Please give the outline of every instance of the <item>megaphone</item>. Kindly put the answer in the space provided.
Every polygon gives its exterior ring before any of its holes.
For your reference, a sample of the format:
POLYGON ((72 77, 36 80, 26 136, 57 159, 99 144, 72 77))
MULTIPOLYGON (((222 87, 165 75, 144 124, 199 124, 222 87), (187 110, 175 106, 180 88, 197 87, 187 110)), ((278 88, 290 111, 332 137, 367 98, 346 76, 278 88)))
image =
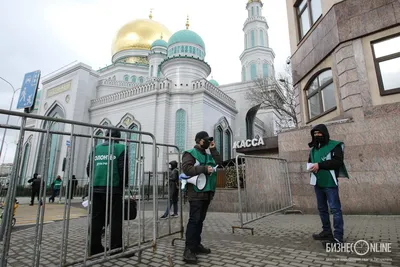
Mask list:
POLYGON ((182 181, 186 181, 188 183, 194 184, 199 190, 203 190, 205 188, 207 180, 207 178, 205 174, 199 174, 201 175, 190 177, 192 178, 187 179, 183 179, 182 181))

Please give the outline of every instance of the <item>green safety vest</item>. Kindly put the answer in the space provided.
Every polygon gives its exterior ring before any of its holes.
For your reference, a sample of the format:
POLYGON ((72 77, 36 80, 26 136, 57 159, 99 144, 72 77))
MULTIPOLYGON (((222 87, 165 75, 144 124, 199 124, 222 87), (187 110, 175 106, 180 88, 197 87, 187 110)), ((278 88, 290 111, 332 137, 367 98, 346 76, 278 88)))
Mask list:
MULTIPOLYGON (((327 145, 324 146, 319 149, 312 148, 310 153, 311 159, 311 163, 319 163, 331 159, 331 152, 336 146, 341 145, 343 151, 344 149, 344 144, 338 141, 330 140, 327 145)), ((337 187, 337 178, 334 170, 325 170, 319 169, 317 173, 314 174, 317 179, 316 185, 320 187, 337 187)), ((344 177, 349 178, 347 170, 344 164, 340 167, 339 172, 339 177, 344 177)))
POLYGON ((53 188, 56 189, 60 189, 62 181, 63 180, 57 180, 57 178, 54 182, 53 188))
MULTIPOLYGON (((209 166, 213 167, 217 166, 212 156, 208 154, 203 154, 194 148, 191 149, 186 151, 186 152, 191 154, 201 166, 209 166)), ((213 172, 211 175, 207 175, 207 182, 205 187, 203 190, 199 190, 194 184, 193 186, 194 190, 197 192, 206 192, 210 191, 215 192, 216 186, 217 177, 217 173, 213 172)))
MULTIPOLYGON (((107 187, 107 172, 109 160, 109 145, 100 144, 95 147, 94 166, 94 176, 93 187, 107 187)), ((116 187, 123 186, 119 184, 121 179, 120 180, 118 169, 118 164, 117 160, 124 151, 125 150, 125 146, 121 144, 114 144, 114 152, 110 159, 111 165, 109 168, 109 186, 116 187)), ((110 148, 110 152, 112 153, 112 148, 110 148)))

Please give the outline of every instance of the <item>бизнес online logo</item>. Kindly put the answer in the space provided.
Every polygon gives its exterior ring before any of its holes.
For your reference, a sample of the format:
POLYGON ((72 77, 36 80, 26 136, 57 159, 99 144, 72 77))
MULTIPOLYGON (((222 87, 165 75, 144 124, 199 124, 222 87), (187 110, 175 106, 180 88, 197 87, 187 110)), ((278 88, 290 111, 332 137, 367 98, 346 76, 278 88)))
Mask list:
POLYGON ((368 242, 364 240, 359 240, 354 243, 327 243, 326 246, 326 252, 347 253, 353 253, 353 252, 360 256, 363 256, 371 252, 372 253, 384 253, 382 252, 390 253, 392 248, 390 243, 382 243, 368 242))

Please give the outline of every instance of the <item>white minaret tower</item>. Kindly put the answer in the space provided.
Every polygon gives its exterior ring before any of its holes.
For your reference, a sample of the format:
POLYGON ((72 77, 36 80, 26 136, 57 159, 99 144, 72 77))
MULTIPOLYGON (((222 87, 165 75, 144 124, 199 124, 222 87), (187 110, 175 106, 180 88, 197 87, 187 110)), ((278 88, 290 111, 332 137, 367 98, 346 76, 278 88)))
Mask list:
POLYGON ((247 81, 274 76, 274 61, 275 55, 272 49, 269 47, 268 26, 266 19, 262 14, 262 10, 263 4, 261 0, 248 0, 246 7, 248 13, 248 17, 245 22, 243 30, 244 32, 244 50, 240 57, 242 68, 242 82, 247 81))
POLYGON ((151 46, 151 51, 148 56, 149 68, 149 76, 150 78, 155 77, 162 77, 161 69, 160 65, 167 57, 167 46, 168 46, 167 42, 163 40, 163 36, 161 34, 161 38, 153 42, 151 46))

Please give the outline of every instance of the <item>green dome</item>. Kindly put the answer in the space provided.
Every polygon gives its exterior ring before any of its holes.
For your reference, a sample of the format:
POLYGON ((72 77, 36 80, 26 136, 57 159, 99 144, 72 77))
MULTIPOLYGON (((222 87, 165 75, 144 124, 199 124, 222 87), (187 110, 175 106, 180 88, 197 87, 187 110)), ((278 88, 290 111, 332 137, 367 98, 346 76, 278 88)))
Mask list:
POLYGON ((196 33, 190 30, 186 29, 187 30, 182 30, 175 33, 170 37, 168 44, 168 46, 170 46, 177 43, 189 43, 196 44, 205 49, 205 45, 203 39, 196 33))
POLYGON ((151 47, 160 46, 167 48, 168 44, 165 40, 159 39, 157 40, 156 40, 152 43, 151 47))
POLYGON ((217 87, 219 86, 219 84, 216 80, 212 79, 208 81, 210 82, 210 83, 217 87))

